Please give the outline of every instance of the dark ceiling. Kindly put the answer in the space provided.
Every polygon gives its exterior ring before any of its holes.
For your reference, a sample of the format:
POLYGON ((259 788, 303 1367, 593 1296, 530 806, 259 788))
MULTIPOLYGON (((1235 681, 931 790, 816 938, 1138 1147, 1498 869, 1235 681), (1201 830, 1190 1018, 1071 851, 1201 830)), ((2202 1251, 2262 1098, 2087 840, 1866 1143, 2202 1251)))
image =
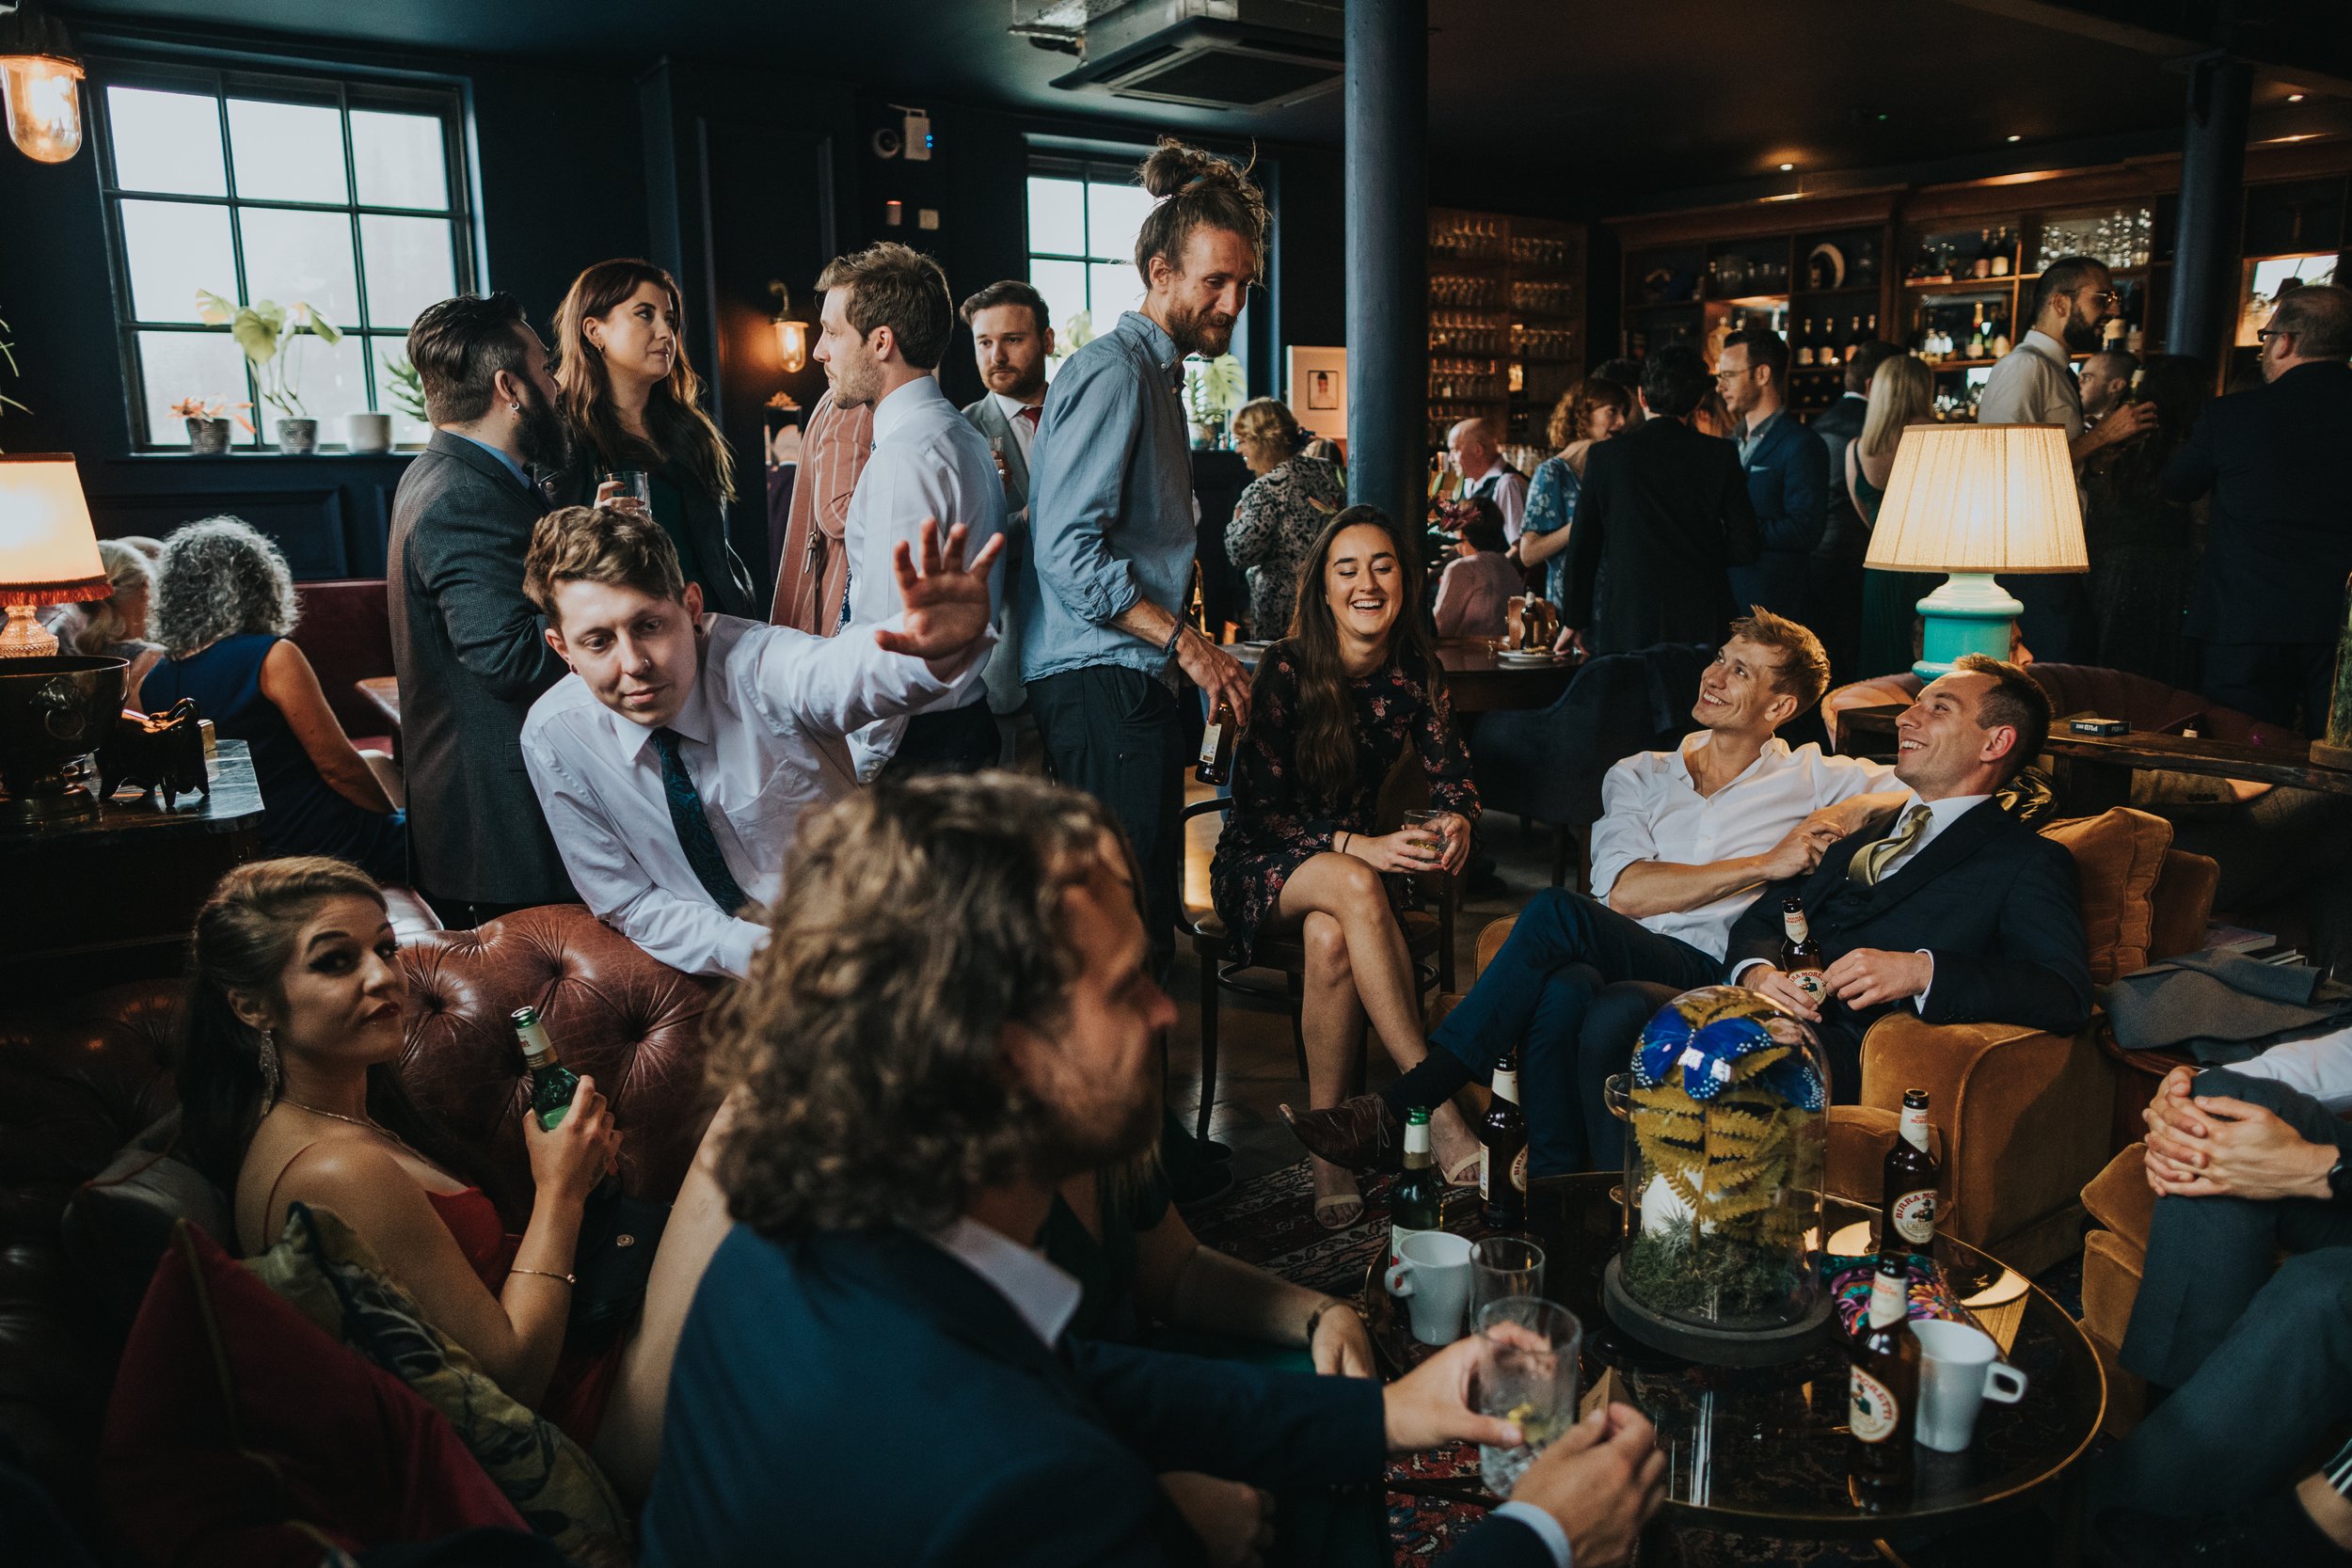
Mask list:
MULTIPOLYGON (((2060 144, 2154 147, 2181 126, 2185 84, 2177 63, 2215 36, 2217 0, 1431 0, 1432 196, 1466 205, 1597 214, 1756 190, 1754 181, 1939 166, 1959 173, 2026 166, 2060 144)), ((73 17, 204 25, 360 43, 626 63, 670 54, 789 67, 922 103, 926 96, 1328 146, 1340 136, 1336 93, 1275 112, 1236 115, 1144 104, 1050 86, 1073 61, 1010 36, 1011 0, 78 0, 73 17)), ((2324 102, 2352 71, 2344 0, 2246 0, 2233 8, 2268 19, 2237 35, 2266 67, 2256 103, 2286 116, 2340 112, 2324 102), (2299 110, 2282 106, 2296 87, 2312 94, 2299 110)))

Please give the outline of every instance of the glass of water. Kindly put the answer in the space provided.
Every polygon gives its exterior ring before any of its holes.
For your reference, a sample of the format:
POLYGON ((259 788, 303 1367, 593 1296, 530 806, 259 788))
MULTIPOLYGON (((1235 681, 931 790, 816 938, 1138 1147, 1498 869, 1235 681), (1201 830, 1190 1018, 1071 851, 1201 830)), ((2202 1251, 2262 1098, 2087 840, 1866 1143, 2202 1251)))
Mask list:
POLYGON ((1486 1237, 1473 1244, 1470 1255, 1470 1310, 1473 1317, 1488 1304, 1511 1297, 1541 1297, 1544 1291, 1546 1261, 1543 1248, 1524 1236, 1503 1234, 1486 1237))
POLYGON ((1480 1445, 1481 1478, 1491 1493, 1505 1499, 1537 1453, 1572 1427, 1579 1417, 1581 1322, 1563 1306, 1534 1296, 1510 1296, 1488 1303, 1475 1313, 1480 1352, 1474 1375, 1474 1407, 1482 1414, 1505 1418, 1519 1426, 1525 1444, 1510 1449, 1480 1445))

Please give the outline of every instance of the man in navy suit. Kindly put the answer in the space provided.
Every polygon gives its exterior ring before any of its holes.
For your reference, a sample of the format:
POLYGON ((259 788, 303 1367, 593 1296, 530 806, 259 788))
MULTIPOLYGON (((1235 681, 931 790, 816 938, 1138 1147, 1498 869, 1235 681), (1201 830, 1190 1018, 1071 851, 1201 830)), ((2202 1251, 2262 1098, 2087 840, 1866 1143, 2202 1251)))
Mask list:
POLYGON ((1735 438, 1761 537, 1762 552, 1754 564, 1731 569, 1731 585, 1738 604, 1758 606, 1801 623, 1812 624, 1810 559, 1825 532, 1830 488, 1829 456, 1825 442, 1787 408, 1788 352, 1783 338, 1765 327, 1748 327, 1728 336, 1718 360, 1715 381, 1738 427, 1735 438))
POLYGON ((2344 586, 2352 564, 2352 293, 2336 286, 2310 286, 2284 293, 2261 336, 2262 387, 2215 401, 2168 464, 2161 480, 2168 499, 2185 502, 2212 494, 2209 537, 2190 602, 2186 632, 2203 644, 2203 696, 2278 723, 2296 723, 2314 739, 2327 728, 2344 586))
POLYGON ((1733 929, 1726 951, 1725 980, 1760 991, 1818 1026, 1830 1054, 1836 1101, 1851 1102, 1858 1092, 1861 1041, 1870 1025, 1898 1007, 1912 1007, 1929 1023, 2002 1021, 2065 1036, 2081 1027, 2091 1011, 2092 992, 2073 856, 2006 812, 1994 794, 2040 752, 2051 719, 2047 698, 2020 667, 1972 654, 1926 688, 1898 721, 1898 777, 1916 797, 1891 822, 1831 845, 1813 874, 1769 884, 1733 929), (1799 897, 1825 963, 1819 1001, 1775 965, 1784 928, 1783 900, 1799 897))
MULTIPOLYGON (((1083 1288, 1033 1249, 1061 1182, 1135 1160, 1161 1127, 1159 1046, 1177 1011, 1153 979, 1133 860, 1110 814, 1089 796, 1006 774, 927 778, 854 796, 803 820, 768 944, 739 989, 715 1046, 736 1111, 717 1165, 737 1226, 704 1275, 675 1355, 659 1472, 642 1524, 646 1568, 725 1568, 799 1560, 830 1564, 1152 1565, 1197 1561, 1209 1543, 1222 1560, 1253 1561, 1274 1543, 1262 1489, 1375 1484, 1386 1454, 1459 1440, 1515 1446, 1518 1428, 1467 1406, 1481 1341, 1462 1339, 1391 1386, 1068 1339, 1083 1288)), ((1663 1465, 1648 1421, 1620 1405, 1574 1425, 1534 1460, 1504 1505, 1446 1560, 1462 1568, 1593 1568, 1623 1563, 1660 1497, 1663 1465)))

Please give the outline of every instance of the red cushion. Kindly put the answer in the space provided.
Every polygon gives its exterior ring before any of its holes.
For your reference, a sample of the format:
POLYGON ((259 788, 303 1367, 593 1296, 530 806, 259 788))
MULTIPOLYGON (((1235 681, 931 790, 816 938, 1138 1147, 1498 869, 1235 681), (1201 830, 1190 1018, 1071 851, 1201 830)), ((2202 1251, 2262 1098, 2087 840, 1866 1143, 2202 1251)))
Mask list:
POLYGON ((324 1539, 356 1553, 382 1544, 428 1540, 478 1526, 524 1530, 525 1523, 439 1414, 402 1382, 332 1339, 193 1227, 182 1222, 155 1273, 123 1356, 106 1418, 99 1467, 99 1490, 116 1531, 142 1559, 188 1568, 314 1565, 324 1539))

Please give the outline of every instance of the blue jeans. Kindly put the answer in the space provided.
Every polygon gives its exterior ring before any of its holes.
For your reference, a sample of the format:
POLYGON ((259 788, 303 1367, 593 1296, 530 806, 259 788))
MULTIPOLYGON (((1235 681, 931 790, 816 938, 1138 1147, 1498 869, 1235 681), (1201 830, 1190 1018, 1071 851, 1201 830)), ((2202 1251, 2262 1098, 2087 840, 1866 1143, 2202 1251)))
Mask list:
POLYGON ((1721 980, 1722 959, 1679 940, 1658 934, 1581 894, 1547 888, 1522 912, 1507 940, 1474 985, 1431 1037, 1431 1043, 1461 1060, 1475 1079, 1486 1080, 1504 1050, 1519 1050, 1521 1103, 1528 1126, 1530 1174, 1549 1176, 1621 1164, 1621 1132, 1601 1100, 1599 1085, 1611 1074, 1627 1069, 1639 1030, 1667 995, 1721 980))

